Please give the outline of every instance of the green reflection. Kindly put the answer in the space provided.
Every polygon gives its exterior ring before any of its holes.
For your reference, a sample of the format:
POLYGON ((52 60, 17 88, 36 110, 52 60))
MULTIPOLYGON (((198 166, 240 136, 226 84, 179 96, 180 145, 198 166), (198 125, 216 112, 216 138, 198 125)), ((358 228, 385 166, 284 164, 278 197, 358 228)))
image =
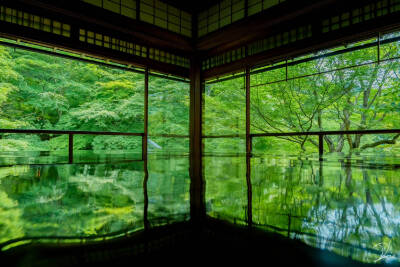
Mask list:
POLYGON ((243 224, 246 220, 247 198, 246 178, 246 159, 242 157, 204 157, 204 172, 206 184, 206 204, 207 214, 216 218, 228 220, 228 221, 243 224))
POLYGON ((190 199, 189 190, 190 186, 189 169, 189 161, 188 157, 171 157, 165 158, 153 156, 148 161, 149 177, 147 185, 149 202, 148 215, 149 221, 151 226, 157 226, 179 221, 188 220, 190 212, 190 199))
MULTIPOLYGON (((398 158, 372 155, 364 155, 349 157, 334 155, 320 162, 317 157, 307 159, 272 156, 251 158, 252 220, 255 227, 278 233, 304 242, 309 245, 323 249, 327 249, 344 256, 360 261, 374 263, 400 261, 400 207, 398 168, 400 163, 398 158)), ((245 223, 246 219, 247 191, 245 158, 227 158, 216 157, 205 159, 206 165, 207 203, 208 215, 218 218, 245 223), (207 168, 207 163, 219 168, 207 168)))
POLYGON ((92 241, 112 238, 144 228, 144 211, 145 201, 149 202, 148 215, 150 226, 154 226, 189 219, 189 194, 188 157, 170 159, 151 156, 148 161, 149 179, 144 181, 146 161, 133 161, 125 163, 89 164, 55 164, 6 166, 0 168, 0 244, 7 244, 10 240, 21 241, 59 242, 63 243, 84 242, 81 238, 92 241), (145 200, 144 190, 147 187, 149 194, 145 200))

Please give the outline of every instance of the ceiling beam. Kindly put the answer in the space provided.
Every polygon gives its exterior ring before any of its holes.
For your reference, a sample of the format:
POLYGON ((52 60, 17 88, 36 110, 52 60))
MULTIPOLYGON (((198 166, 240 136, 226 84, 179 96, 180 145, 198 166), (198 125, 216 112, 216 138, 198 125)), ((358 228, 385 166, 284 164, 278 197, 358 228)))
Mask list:
POLYGON ((326 49, 370 38, 377 37, 378 33, 390 32, 400 29, 400 17, 397 13, 385 17, 357 24, 335 31, 325 34, 312 37, 286 46, 273 49, 253 55, 231 63, 218 66, 208 70, 205 70, 203 76, 206 79, 216 78, 231 73, 235 73, 239 71, 243 71, 246 67, 256 68, 275 63, 285 60, 326 49))
POLYGON ((280 4, 255 15, 249 17, 227 26, 205 36, 198 40, 196 47, 198 51, 208 56, 217 54, 229 50, 234 49, 276 32, 282 31, 282 26, 300 23, 305 20, 315 20, 339 9, 343 6, 347 8, 351 5, 356 5, 360 3, 365 3, 371 0, 354 0, 350 1, 346 0, 296 0, 294 1, 288 0, 280 4))
POLYGON ((223 0, 205 0, 197 1, 177 0, 161 0, 161 1, 166 3, 177 8, 193 14, 193 15, 197 13, 201 12, 211 7, 212 6, 217 4, 223 0))
POLYGON ((74 24, 89 28, 95 28, 99 27, 113 32, 117 34, 129 35, 138 44, 149 46, 180 55, 189 56, 193 51, 193 45, 190 38, 181 35, 158 27, 141 21, 132 19, 92 5, 80 1, 60 0, 56 1, 50 0, 20 0, 8 1, 3 1, 5 4, 13 6, 17 6, 21 9, 33 12, 33 10, 47 16, 51 15, 57 17, 61 17, 68 20, 74 24))
POLYGON ((189 78, 189 69, 171 64, 156 61, 146 57, 141 57, 101 47, 81 42, 75 38, 70 38, 41 31, 5 22, 0 22, 0 27, 1 31, 0 36, 17 40, 21 40, 57 49, 59 49, 106 60, 110 60, 122 64, 130 65, 142 68, 148 67, 151 69, 161 73, 170 74, 185 78, 189 78))
MULTIPOLYGON (((138 66, 148 66, 155 70, 184 77, 189 77, 189 70, 185 68, 152 60, 147 57, 140 57, 97 46, 92 45, 79 41, 78 30, 83 27, 94 32, 99 32, 137 44, 158 49, 174 54, 190 58, 192 54, 198 54, 204 59, 234 49, 248 46, 254 42, 263 39, 276 33, 282 32, 302 23, 311 25, 316 29, 320 28, 322 20, 341 13, 377 0, 287 0, 283 3, 230 25, 199 39, 194 38, 190 39, 138 20, 134 20, 80 1, 54 0, 0 0, 0 2, 29 12, 69 23, 73 29, 74 38, 66 38, 15 25, 11 26, 7 24, 0 31, 12 37, 24 39, 92 55, 97 55, 122 62, 133 63, 138 66)), ((316 31, 311 38, 255 55, 207 70, 204 76, 208 78, 243 69, 249 66, 264 64, 284 58, 296 56, 332 46, 366 36, 370 33, 388 27, 394 27, 399 24, 399 19, 394 16, 387 16, 388 18, 380 17, 378 23, 374 20, 356 25, 326 34, 316 31)), ((195 38, 197 27, 196 14, 193 14, 193 35, 195 38)))

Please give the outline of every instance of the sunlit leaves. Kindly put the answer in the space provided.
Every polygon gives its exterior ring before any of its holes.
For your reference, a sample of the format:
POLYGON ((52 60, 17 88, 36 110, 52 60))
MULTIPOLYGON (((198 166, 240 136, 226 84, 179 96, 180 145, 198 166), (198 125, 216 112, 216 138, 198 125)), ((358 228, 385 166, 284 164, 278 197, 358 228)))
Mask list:
POLYGON ((22 226, 24 224, 21 220, 22 211, 18 207, 18 202, 8 197, 7 193, 3 191, 0 191, 0 243, 6 241, 11 237, 16 238, 20 237, 24 235, 24 231, 22 226))

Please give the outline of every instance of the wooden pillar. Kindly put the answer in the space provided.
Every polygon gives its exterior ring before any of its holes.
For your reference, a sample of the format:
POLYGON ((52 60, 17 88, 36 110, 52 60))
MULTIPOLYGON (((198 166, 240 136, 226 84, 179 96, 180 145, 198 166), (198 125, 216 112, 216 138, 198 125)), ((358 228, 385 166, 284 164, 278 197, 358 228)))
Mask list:
POLYGON ((251 128, 250 127, 250 69, 246 67, 245 74, 246 96, 246 179, 248 196, 247 215, 247 222, 249 227, 253 226, 252 225, 252 195, 251 172, 251 155, 252 139, 250 133, 251 128))
POLYGON ((142 141, 142 159, 147 161, 148 143, 148 90, 149 74, 149 70, 147 67, 145 71, 144 84, 144 135, 142 141))
POLYGON ((143 187, 144 203, 143 212, 144 230, 146 231, 150 228, 150 224, 148 218, 148 208, 149 204, 148 191, 148 179, 149 177, 147 159, 146 157, 143 162, 144 164, 144 172, 143 187))
POLYGON ((252 147, 252 142, 250 124, 250 69, 248 68, 246 68, 245 75, 245 80, 246 100, 246 153, 249 154, 251 153, 252 147))
POLYGON ((70 133, 69 136, 69 141, 68 145, 69 149, 69 164, 72 164, 73 162, 73 157, 74 159, 73 152, 73 148, 74 150, 73 145, 74 141, 73 140, 73 134, 70 133))
POLYGON ((203 178, 202 169, 202 97, 204 89, 201 72, 201 61, 196 57, 191 58, 190 83, 190 176, 191 180, 190 193, 190 208, 191 220, 196 223, 201 223, 205 216, 205 183, 203 178))
POLYGON ((325 137, 321 134, 318 135, 319 139, 319 160, 322 161, 323 159, 324 148, 323 144, 324 140, 323 138, 325 137))
POLYGON ((144 197, 144 207, 143 211, 144 229, 146 232, 149 228, 148 213, 148 179, 149 175, 148 170, 148 154, 147 156, 148 150, 148 94, 149 70, 147 67, 145 71, 144 84, 144 134, 142 140, 142 155, 144 171, 143 189, 144 197))

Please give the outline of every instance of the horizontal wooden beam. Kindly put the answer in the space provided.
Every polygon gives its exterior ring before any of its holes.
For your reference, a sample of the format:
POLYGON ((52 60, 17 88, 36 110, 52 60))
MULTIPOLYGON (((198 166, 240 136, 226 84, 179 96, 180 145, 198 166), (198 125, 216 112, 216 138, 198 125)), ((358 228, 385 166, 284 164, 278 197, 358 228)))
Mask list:
POLYGON ((400 133, 400 129, 377 129, 373 130, 358 130, 336 131, 330 131, 308 132, 293 132, 271 133, 266 133, 250 134, 251 137, 270 137, 291 136, 314 136, 335 135, 356 134, 366 135, 371 134, 387 134, 400 133))
POLYGON ((170 74, 185 78, 189 78, 189 69, 179 66, 156 61, 145 57, 141 57, 101 47, 81 42, 80 42, 78 38, 70 38, 30 28, 11 23, 0 21, 0 35, 7 38, 24 40, 29 42, 73 52, 107 60, 111 60, 123 64, 130 65, 142 68, 148 67, 151 69, 161 73, 170 74))
POLYGON ((218 77, 226 74, 235 73, 248 67, 255 68, 278 62, 310 53, 325 49, 375 37, 380 33, 389 32, 400 28, 400 16, 397 14, 387 15, 387 16, 354 25, 324 34, 317 35, 307 39, 281 47, 273 49, 240 59, 231 63, 218 66, 204 71, 204 79, 210 79, 218 77))
MULTIPOLYGON (((341 12, 370 3, 375 3, 377 0, 288 0, 257 15, 251 16, 199 39, 196 43, 188 38, 137 20, 131 19, 80 1, 24 0, 2 0, 1 3, 20 9, 67 23, 71 25, 71 39, 61 36, 1 21, 0 32, 3 36, 30 41, 46 45, 93 56, 98 56, 125 64, 141 67, 149 67, 153 70, 186 78, 189 78, 189 68, 150 59, 149 56, 137 56, 79 41, 79 29, 84 28, 91 31, 118 37, 122 40, 154 48, 187 58, 194 54, 199 55, 203 59, 237 48, 248 46, 273 34, 289 30, 291 25, 305 23, 313 26, 313 31, 321 26, 323 20, 341 12)), ((205 71, 203 77, 208 79, 250 67, 254 67, 288 58, 297 56, 371 36, 377 32, 398 27, 400 18, 397 14, 384 16, 325 34, 315 31, 312 37, 281 47, 249 56, 231 63, 215 67, 205 71)), ((196 32, 196 15, 194 15, 194 37, 196 32)))
MULTIPOLYGON (((312 14, 325 9, 329 6, 331 7, 337 5, 338 2, 344 2, 340 0, 319 0, 307 1, 303 0, 291 1, 290 0, 255 15, 251 16, 222 28, 199 39, 196 45, 197 50, 211 54, 217 54, 227 50, 242 46, 242 45, 258 39, 262 36, 277 31, 282 30, 277 26, 297 19, 308 14, 312 14)), ((355 2, 360 0, 352 0, 355 2)))
POLYGON ((115 132, 93 131, 82 131, 54 130, 32 129, 0 129, 0 133, 4 133, 25 134, 58 134, 79 135, 111 135, 116 136, 114 135, 129 136, 144 136, 144 133, 119 132, 115 132))
POLYGON ((177 8, 193 14, 206 10, 217 3, 223 1, 221 0, 205 0, 197 1, 177 0, 162 0, 162 2, 164 2, 177 8))
POLYGON ((36 13, 40 12, 42 15, 62 18, 70 23, 83 27, 95 29, 99 28, 103 30, 107 29, 117 35, 128 35, 138 44, 150 46, 173 53, 188 56, 193 52, 193 46, 190 38, 158 27, 141 21, 137 19, 135 20, 112 12, 86 3, 82 1, 58 0, 59 1, 47 0, 3 0, 2 3, 36 13))

